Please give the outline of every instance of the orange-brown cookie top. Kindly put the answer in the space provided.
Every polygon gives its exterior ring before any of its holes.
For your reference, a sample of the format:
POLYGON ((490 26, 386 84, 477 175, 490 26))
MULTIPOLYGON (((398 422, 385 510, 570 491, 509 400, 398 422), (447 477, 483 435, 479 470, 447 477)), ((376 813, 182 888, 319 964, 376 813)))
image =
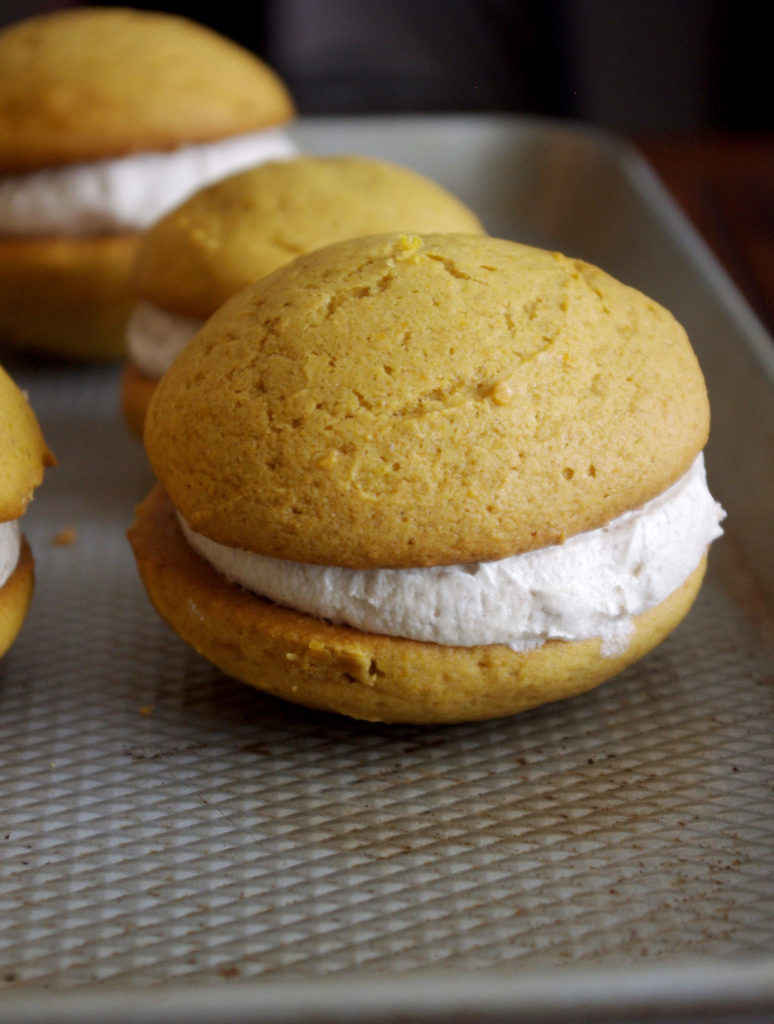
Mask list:
POLYGON ((16 520, 24 513, 35 489, 42 481, 44 468, 55 463, 54 457, 47 447, 37 420, 25 396, 5 371, 0 367, 0 521, 16 520))
POLYGON ((484 230, 476 214, 439 184, 407 167, 361 155, 301 155, 289 160, 268 162, 205 187, 145 232, 135 264, 134 286, 138 297, 173 312, 196 317, 210 316, 232 293, 304 253, 346 238, 393 231, 432 232, 480 232, 484 230))
POLYGON ((204 142, 280 124, 293 117, 293 104, 286 88, 275 72, 251 53, 205 26, 177 15, 118 8, 77 8, 38 16, 13 24, 0 33, 0 173, 12 173, 151 150, 168 150, 187 143, 204 142))
POLYGON ((491 560, 554 543, 644 504, 681 476, 707 441, 710 414, 703 377, 684 330, 665 308, 584 261, 484 235, 387 235, 351 239, 307 254, 239 292, 211 318, 161 380, 149 407, 144 438, 153 468, 175 504, 195 530, 225 544, 296 561, 359 567, 418 566, 491 560))

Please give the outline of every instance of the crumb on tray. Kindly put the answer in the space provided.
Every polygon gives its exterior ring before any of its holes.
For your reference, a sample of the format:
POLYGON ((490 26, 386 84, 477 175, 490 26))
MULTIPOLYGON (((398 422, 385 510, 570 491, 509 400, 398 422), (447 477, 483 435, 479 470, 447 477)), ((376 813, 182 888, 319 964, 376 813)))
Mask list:
POLYGON ((52 543, 54 546, 65 547, 74 545, 77 538, 77 532, 75 527, 70 526, 62 529, 52 537, 52 543))

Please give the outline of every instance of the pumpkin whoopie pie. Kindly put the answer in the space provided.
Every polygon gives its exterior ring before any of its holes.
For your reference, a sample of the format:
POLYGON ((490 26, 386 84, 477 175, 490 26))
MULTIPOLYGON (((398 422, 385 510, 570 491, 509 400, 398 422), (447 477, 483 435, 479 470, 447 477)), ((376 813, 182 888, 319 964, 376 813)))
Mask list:
POLYGON ((37 420, 25 396, 4 369, 0 368, 0 656, 6 652, 19 632, 27 612, 34 590, 34 562, 28 542, 21 532, 19 522, 43 477, 44 469, 55 464, 55 459, 47 447, 37 420))
POLYGON ((354 155, 301 155, 282 162, 272 161, 234 175, 201 190, 155 224, 143 237, 135 263, 132 286, 138 300, 127 326, 128 359, 123 373, 121 394, 124 416, 134 433, 141 438, 143 421, 154 386, 181 348, 221 304, 235 292, 301 254, 349 237, 393 231, 444 232, 483 232, 479 218, 455 196, 425 176, 395 163, 354 155))
POLYGON ((346 240, 300 257, 229 299, 179 355, 153 394, 146 422, 145 445, 159 483, 139 508, 129 533, 142 579, 157 610, 184 639, 222 670, 275 696, 364 719, 403 722, 453 722, 505 715, 588 690, 639 658, 671 632, 689 609, 701 585, 709 543, 719 534, 722 511, 707 491, 702 458, 710 423, 704 379, 684 331, 668 312, 646 296, 580 260, 480 234, 387 235, 346 240))
POLYGON ((265 159, 282 157, 298 151, 283 129, 294 113, 293 101, 278 76, 253 54, 207 28, 180 16, 121 8, 82 7, 40 15, 12 24, 0 32, 0 343, 78 358, 117 358, 123 353, 125 320, 131 306, 127 280, 141 231, 201 185, 265 159))

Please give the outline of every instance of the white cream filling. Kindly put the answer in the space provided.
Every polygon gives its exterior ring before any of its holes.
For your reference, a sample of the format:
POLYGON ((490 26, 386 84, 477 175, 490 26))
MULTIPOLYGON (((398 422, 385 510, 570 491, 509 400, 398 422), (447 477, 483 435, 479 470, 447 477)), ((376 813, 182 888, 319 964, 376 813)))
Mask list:
POLYGON ((18 563, 21 549, 21 531, 17 519, 0 523, 0 588, 4 585, 13 573, 18 563))
POLYGON ((204 324, 205 320, 172 313, 145 301, 139 301, 133 308, 126 326, 126 347, 131 362, 148 377, 159 378, 167 371, 176 357, 204 324))
POLYGON ((285 561, 225 546, 194 532, 179 516, 185 536, 194 549, 229 580, 276 603, 330 622, 350 625, 363 631, 457 646, 504 644, 516 651, 532 650, 550 639, 573 640, 601 637, 603 654, 610 655, 625 650, 634 627, 631 618, 662 602, 692 574, 712 540, 720 536, 724 513, 707 489, 703 457, 699 455, 688 473, 665 492, 639 509, 624 514, 604 527, 575 536, 563 543, 492 562, 413 569, 355 570, 285 561))
POLYGON ((138 153, 119 158, 44 169, 31 173, 0 177, 0 235, 17 236, 65 235, 76 236, 143 230, 201 188, 222 178, 272 159, 287 159, 297 154, 297 147, 285 131, 275 128, 226 138, 215 142, 185 146, 173 151, 138 153))

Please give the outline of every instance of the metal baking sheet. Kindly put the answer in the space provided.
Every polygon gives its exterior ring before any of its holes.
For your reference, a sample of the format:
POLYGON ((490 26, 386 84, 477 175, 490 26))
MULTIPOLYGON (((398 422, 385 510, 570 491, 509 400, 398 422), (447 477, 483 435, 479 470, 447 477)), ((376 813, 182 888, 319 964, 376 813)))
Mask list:
POLYGON ((142 452, 123 426, 117 403, 119 368, 38 364, 5 356, 4 364, 27 391, 60 462, 38 492, 24 525, 37 559, 37 593, 24 630, 0 666, 0 1015, 4 1021, 236 1021, 765 1020, 774 1012, 774 549, 774 344, 644 162, 620 139, 582 126, 519 117, 445 117, 314 119, 297 124, 295 136, 307 151, 371 153, 413 166, 445 184, 478 210, 490 232, 583 256, 667 304, 687 326, 708 380, 714 416, 708 463, 712 489, 729 513, 726 536, 715 546, 705 587, 684 625, 644 661, 592 693, 512 719, 451 727, 365 725, 281 703, 220 675, 172 634, 146 601, 124 533, 152 478, 142 452))

